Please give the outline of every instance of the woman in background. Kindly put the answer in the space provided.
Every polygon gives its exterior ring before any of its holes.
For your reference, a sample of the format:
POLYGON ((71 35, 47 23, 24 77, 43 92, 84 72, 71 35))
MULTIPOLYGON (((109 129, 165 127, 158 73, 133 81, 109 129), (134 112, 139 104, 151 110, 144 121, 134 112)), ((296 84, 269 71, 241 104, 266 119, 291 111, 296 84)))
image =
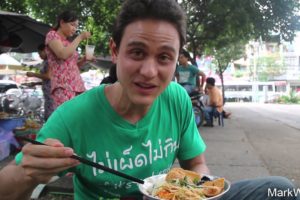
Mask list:
POLYGON ((66 11, 58 15, 56 27, 47 34, 45 44, 46 42, 46 51, 48 59, 49 66, 51 73, 51 94, 54 101, 54 108, 56 108, 60 105, 66 101, 71 99, 79 94, 83 93, 85 90, 84 83, 80 75, 79 67, 83 65, 86 61, 85 57, 79 60, 79 55, 76 50, 80 42, 90 37, 92 35, 88 32, 83 32, 79 35, 72 41, 67 40, 75 34, 78 26, 78 19, 75 14, 70 11, 66 11))

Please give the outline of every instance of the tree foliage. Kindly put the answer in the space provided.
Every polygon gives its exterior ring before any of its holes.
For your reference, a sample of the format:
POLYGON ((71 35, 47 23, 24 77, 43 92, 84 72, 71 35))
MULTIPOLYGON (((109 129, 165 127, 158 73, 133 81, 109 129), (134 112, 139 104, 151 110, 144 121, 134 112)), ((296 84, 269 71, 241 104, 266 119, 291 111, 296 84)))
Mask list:
POLYGON ((106 55, 108 54, 108 43, 114 19, 119 9, 120 5, 120 0, 84 0, 86 1, 78 0, 53 0, 49 1, 41 0, 26 0, 28 6, 35 17, 44 20, 44 22, 54 25, 56 22, 56 18, 59 13, 65 10, 71 10, 77 13, 79 19, 80 27, 79 26, 80 31, 85 30, 91 31, 93 35, 89 42, 96 44, 96 52, 106 55))
POLYGON ((196 55, 202 55, 205 48, 221 48, 238 40, 248 41, 246 40, 261 38, 265 41, 270 35, 270 33, 278 34, 280 38, 286 41, 292 41, 295 35, 295 31, 300 29, 299 13, 300 5, 299 0, 226 0, 226 3, 222 0, 182 0, 181 4, 187 13, 188 31, 187 35, 188 39, 188 48, 196 55))
POLYGON ((285 73, 286 71, 283 60, 281 59, 280 55, 276 54, 271 54, 273 55, 268 55, 257 58, 257 66, 259 66, 259 68, 257 70, 258 77, 257 77, 259 81, 266 81, 274 79, 275 76, 281 75, 285 73))
MULTIPOLYGON (((92 37, 88 42, 96 44, 96 52, 97 52, 103 55, 108 55, 108 42, 112 31, 113 23, 115 17, 120 7, 120 0, 53 0, 49 1, 45 0, 2 0, 0 3, 0 9, 8 11, 26 14, 31 16, 53 26, 56 24, 56 19, 58 15, 62 12, 66 10, 71 10, 78 14, 77 15, 79 19, 79 31, 86 30, 87 29, 93 33, 92 37)), ((84 43, 80 45, 83 47, 84 43)))
POLYGON ((300 4, 299 0, 211 0, 182 0, 181 4, 187 13, 187 22, 188 26, 187 39, 188 43, 187 48, 192 51, 195 59, 197 55, 201 55, 208 51, 214 57, 217 63, 219 74, 223 85, 223 73, 231 61, 235 59, 237 55, 242 57, 244 48, 239 48, 250 40, 259 38, 265 41, 269 39, 271 35, 276 34, 280 40, 292 41, 297 30, 300 30, 300 23, 299 18, 300 4))
POLYGON ((1 0, 0 3, 0 10, 5 11, 20 13, 27 13, 28 10, 26 5, 25 0, 1 0))
MULTIPOLYGON (((226 45, 217 49, 211 48, 213 49, 208 49, 206 53, 212 55, 214 55, 214 61, 217 67, 216 73, 218 74, 221 80, 221 82, 222 86, 224 85, 223 73, 231 63, 233 61, 231 60, 236 60, 244 56, 245 56, 245 42, 241 40, 241 41, 234 42, 226 45)), ((225 97, 224 92, 224 88, 223 86, 222 88, 222 92, 224 98, 225 97)))
MULTIPOLYGON (((299 8, 300 2, 297 0, 204 0, 182 0, 180 4, 186 10, 188 22, 187 41, 188 41, 187 48, 192 51, 195 59, 195 55, 202 55, 206 49, 213 49, 216 51, 241 40, 245 41, 258 38, 267 39, 271 33, 279 34, 279 38, 287 41, 291 41, 295 34, 295 30, 299 29, 299 8)), ((108 53, 107 45, 110 35, 114 18, 119 9, 122 0, 53 0, 49 1, 45 0, 2 0, 0 3, 0 9, 15 12, 27 14, 44 22, 53 25, 55 24, 57 15, 64 10, 70 10, 74 11, 78 14, 80 25, 80 30, 84 30, 89 24, 92 28, 93 35, 91 42, 97 44, 96 51, 105 55, 108 53)))

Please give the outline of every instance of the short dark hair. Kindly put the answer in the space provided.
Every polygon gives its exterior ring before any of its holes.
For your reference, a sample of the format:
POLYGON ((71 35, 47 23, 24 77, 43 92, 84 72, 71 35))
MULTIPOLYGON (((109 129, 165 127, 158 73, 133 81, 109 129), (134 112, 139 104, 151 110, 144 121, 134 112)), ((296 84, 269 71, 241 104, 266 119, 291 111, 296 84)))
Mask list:
POLYGON ((60 26, 60 21, 62 20, 67 23, 69 22, 73 22, 77 20, 78 20, 78 18, 76 14, 74 12, 70 11, 66 11, 62 12, 62 13, 58 15, 56 23, 56 25, 54 26, 54 30, 58 30, 58 29, 60 26))
POLYGON ((213 77, 210 77, 206 78, 206 83, 209 84, 213 86, 215 86, 215 79, 213 77))
POLYGON ((131 23, 137 20, 142 19, 153 19, 164 20, 173 24, 177 30, 180 38, 180 50, 186 41, 186 17, 184 12, 177 2, 174 0, 126 0, 123 4, 120 12, 116 19, 114 26, 113 34, 112 36, 117 48, 119 48, 124 32, 125 28, 131 23))
POLYGON ((44 43, 43 43, 39 45, 38 44, 37 50, 39 51, 43 51, 46 47, 44 43))
POLYGON ((182 49, 180 53, 181 54, 183 55, 190 60, 191 60, 191 57, 189 52, 184 49, 182 49))

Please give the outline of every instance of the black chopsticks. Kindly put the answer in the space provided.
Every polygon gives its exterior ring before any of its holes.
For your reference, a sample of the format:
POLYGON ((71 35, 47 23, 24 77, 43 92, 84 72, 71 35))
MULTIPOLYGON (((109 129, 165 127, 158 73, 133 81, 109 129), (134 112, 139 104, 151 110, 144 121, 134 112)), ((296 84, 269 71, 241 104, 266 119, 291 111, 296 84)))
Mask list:
MULTIPOLYGON (((80 162, 88 165, 105 171, 116 175, 132 181, 142 184, 144 184, 144 181, 135 177, 133 177, 124 173, 120 172, 105 166, 91 161, 81 157, 74 154, 70 157, 79 161, 81 161, 80 162)), ((46 144, 39 142, 23 136, 18 136, 20 139, 31 143, 37 145, 46 145, 46 144)))

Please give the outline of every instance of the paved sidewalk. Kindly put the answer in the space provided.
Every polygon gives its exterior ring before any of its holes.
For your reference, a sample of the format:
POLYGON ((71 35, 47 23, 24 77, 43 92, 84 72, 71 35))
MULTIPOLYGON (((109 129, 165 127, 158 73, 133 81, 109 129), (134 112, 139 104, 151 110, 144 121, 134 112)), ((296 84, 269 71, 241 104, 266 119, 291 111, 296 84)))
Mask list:
POLYGON ((232 119, 224 119, 224 127, 216 125, 213 128, 209 127, 200 127, 199 130, 207 145, 206 160, 211 171, 211 174, 218 176, 227 177, 225 178, 231 181, 234 181, 247 178, 252 178, 270 175, 266 167, 255 150, 249 142, 243 130, 238 128, 240 125, 233 114, 232 119))

